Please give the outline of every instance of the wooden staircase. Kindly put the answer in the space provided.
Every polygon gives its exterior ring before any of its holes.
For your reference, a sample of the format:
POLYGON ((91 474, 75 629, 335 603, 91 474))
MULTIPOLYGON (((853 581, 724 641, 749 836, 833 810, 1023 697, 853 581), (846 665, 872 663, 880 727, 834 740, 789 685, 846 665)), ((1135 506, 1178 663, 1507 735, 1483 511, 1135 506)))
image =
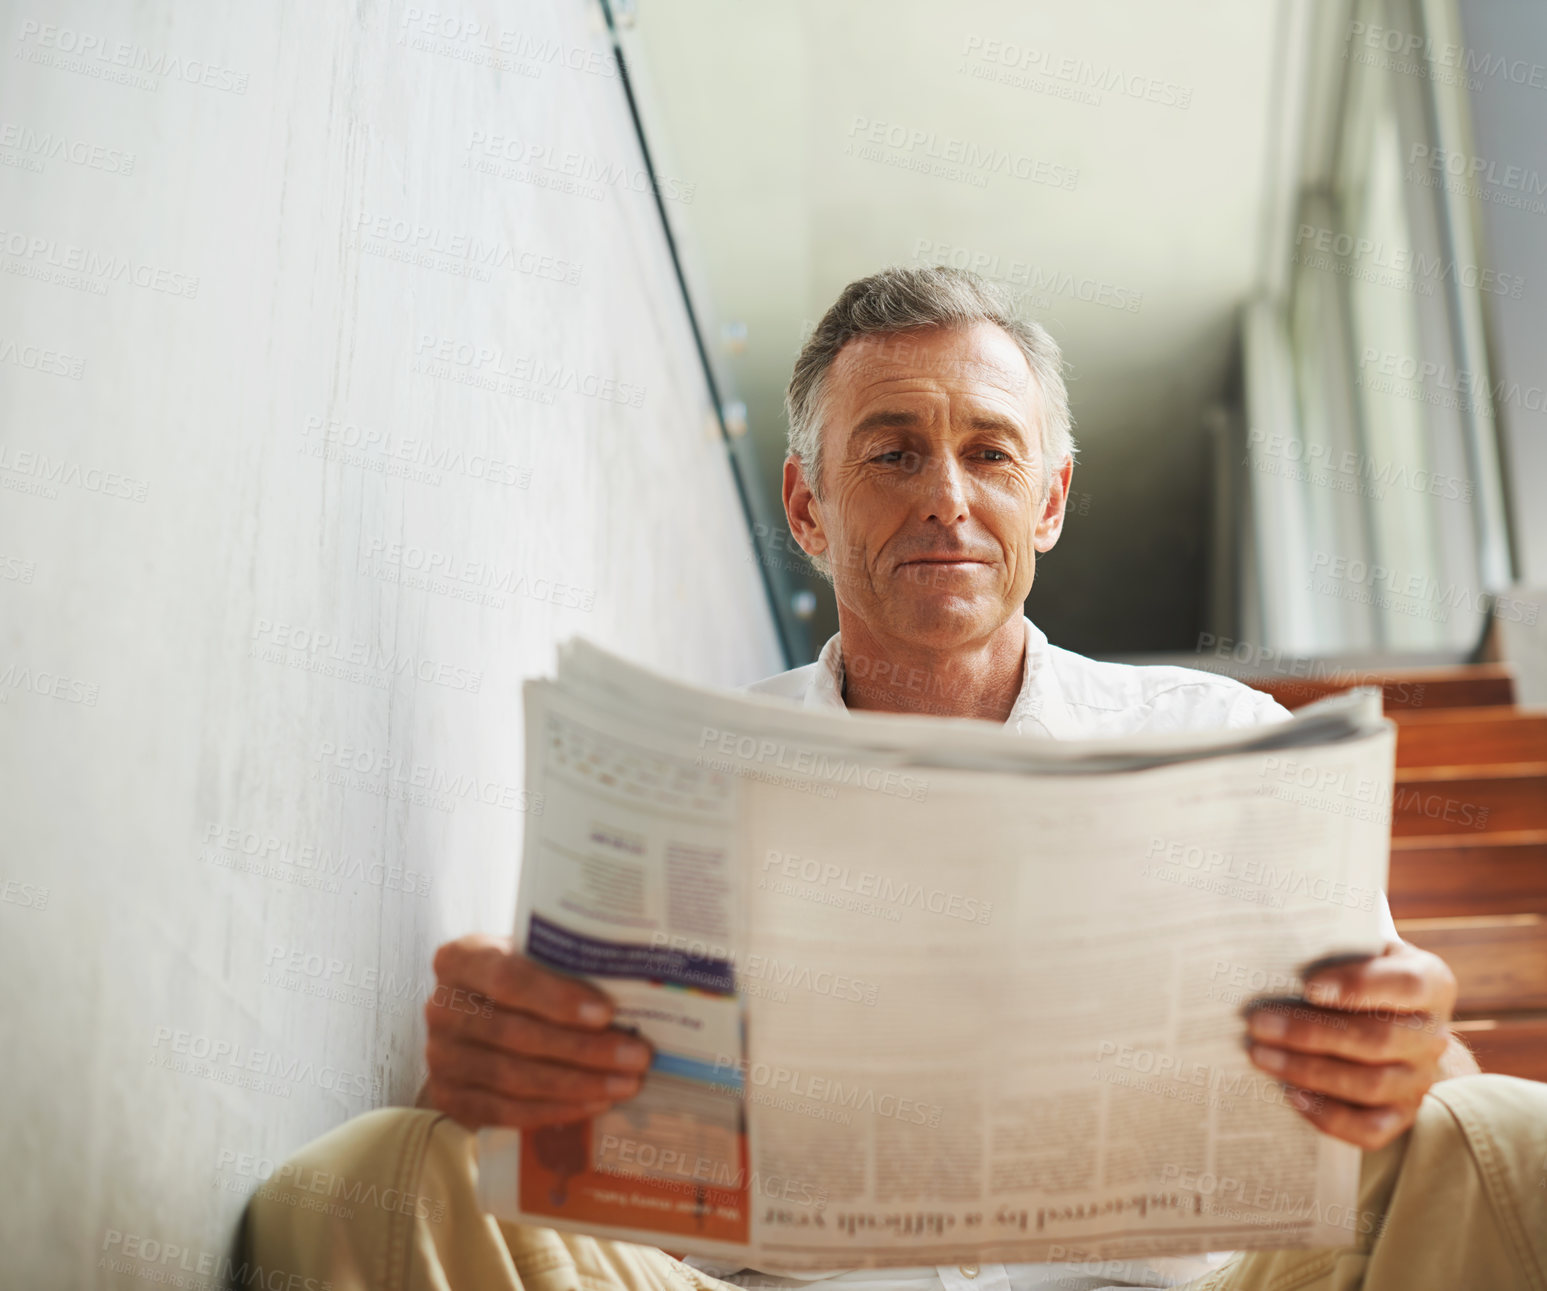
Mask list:
POLYGON ((1327 682, 1280 678, 1250 681, 1290 709, 1359 684, 1382 687, 1386 712, 1398 725, 1388 899, 1402 939, 1441 955, 1456 974, 1460 990, 1454 1027, 1473 1049, 1483 1070, 1547 1081, 1547 711, 1517 708, 1512 674, 1505 665, 1485 664, 1373 674, 1341 674, 1327 682))

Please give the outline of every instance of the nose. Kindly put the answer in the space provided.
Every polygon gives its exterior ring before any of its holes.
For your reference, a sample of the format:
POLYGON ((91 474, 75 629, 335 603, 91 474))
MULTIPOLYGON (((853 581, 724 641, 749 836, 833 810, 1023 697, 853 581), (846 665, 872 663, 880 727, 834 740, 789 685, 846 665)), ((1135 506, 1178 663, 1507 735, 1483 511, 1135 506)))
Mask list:
POLYGON ((952 453, 931 454, 924 462, 919 474, 919 514, 925 520, 951 525, 966 519, 968 514, 967 481, 963 466, 952 453))

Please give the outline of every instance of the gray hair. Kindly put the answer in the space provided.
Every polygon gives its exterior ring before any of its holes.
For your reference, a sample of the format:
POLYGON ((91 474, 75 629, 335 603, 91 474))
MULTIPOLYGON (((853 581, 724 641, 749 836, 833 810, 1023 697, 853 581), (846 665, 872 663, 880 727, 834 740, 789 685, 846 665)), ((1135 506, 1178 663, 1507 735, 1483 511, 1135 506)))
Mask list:
POLYGON ((843 346, 855 337, 898 334, 921 328, 961 326, 987 321, 1000 327, 1017 343, 1036 381, 1041 403, 1040 434, 1046 488, 1054 470, 1075 451, 1061 352, 1056 342, 1040 324, 1015 316, 1013 300, 999 286, 968 270, 943 265, 919 268, 891 267, 847 285, 819 323, 799 354, 785 398, 789 453, 800 460, 813 493, 820 499, 822 466, 821 415, 828 375, 843 346))

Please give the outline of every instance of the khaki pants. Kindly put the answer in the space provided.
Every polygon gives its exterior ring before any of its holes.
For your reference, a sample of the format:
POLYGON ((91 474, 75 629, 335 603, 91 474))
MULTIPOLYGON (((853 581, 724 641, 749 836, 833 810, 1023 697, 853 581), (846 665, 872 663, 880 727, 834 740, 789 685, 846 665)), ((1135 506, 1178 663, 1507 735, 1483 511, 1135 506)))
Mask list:
MULTIPOLYGON (((652 1248, 497 1222, 477 1208, 474 1136, 435 1112, 389 1109, 363 1115, 309 1145, 252 1198, 244 1233, 248 1261, 293 1277, 327 1280, 336 1291, 739 1291, 652 1248)), ((1360 1206, 1373 1220, 1351 1249, 1248 1253, 1188 1286, 1198 1291, 1547 1291, 1547 1084, 1484 1074, 1445 1081, 1432 1089, 1411 1132, 1363 1161, 1360 1206)))

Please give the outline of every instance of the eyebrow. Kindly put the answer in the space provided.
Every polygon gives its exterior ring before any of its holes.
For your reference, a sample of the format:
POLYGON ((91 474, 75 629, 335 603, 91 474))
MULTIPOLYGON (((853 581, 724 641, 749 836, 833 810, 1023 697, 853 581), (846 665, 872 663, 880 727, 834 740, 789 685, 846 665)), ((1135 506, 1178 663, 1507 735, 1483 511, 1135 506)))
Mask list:
MULTIPOLYGON (((878 410, 867 415, 851 429, 851 437, 878 430, 915 427, 920 423, 920 417, 913 411, 898 409, 894 410, 878 410)), ((967 425, 973 430, 999 430, 1009 433, 1024 443, 1028 441, 1024 428, 1010 418, 1004 415, 981 411, 971 414, 967 425)))

